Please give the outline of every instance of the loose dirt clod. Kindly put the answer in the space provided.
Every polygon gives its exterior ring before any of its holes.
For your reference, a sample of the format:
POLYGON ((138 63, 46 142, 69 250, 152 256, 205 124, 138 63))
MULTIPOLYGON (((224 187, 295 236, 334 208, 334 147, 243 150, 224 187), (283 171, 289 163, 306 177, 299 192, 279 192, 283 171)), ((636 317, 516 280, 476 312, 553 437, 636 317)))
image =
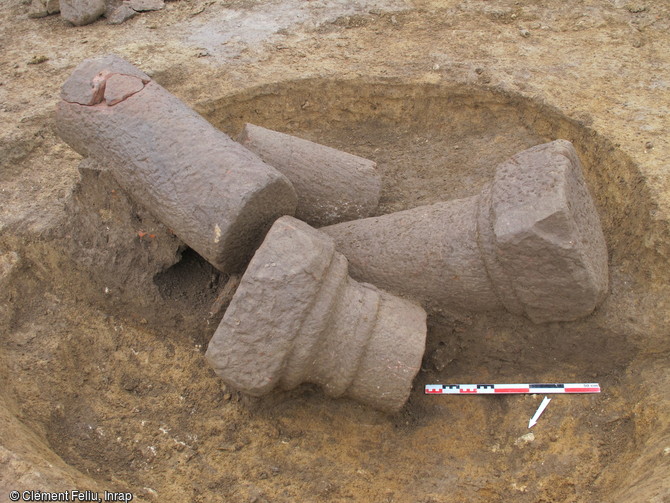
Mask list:
POLYGON ((268 393, 275 388, 292 389, 304 382, 318 383, 330 397, 346 396, 388 412, 397 411, 407 400, 413 379, 419 369, 425 346, 426 314, 419 306, 379 290, 372 285, 358 283, 348 276, 347 259, 335 250, 334 240, 293 217, 283 217, 276 221, 251 262, 222 321, 209 344, 206 356, 218 375, 228 384, 244 392, 258 396, 268 393))
POLYGON ((396 292, 408 294, 438 309, 456 308, 476 311, 505 308, 514 313, 524 314, 536 322, 573 320, 589 314, 606 296, 608 285, 607 251, 598 215, 583 179, 581 165, 572 144, 562 139, 525 150, 498 166, 494 180, 478 196, 426 206, 378 217, 343 223, 322 229, 336 240, 338 248, 351 262, 353 276, 396 292))
POLYGON ((319 227, 370 216, 377 207, 381 190, 381 178, 373 161, 303 139, 246 123, 238 141, 289 178, 295 187, 298 198, 296 217, 312 225, 319 227))
POLYGON ((182 102, 129 63, 115 56, 83 61, 63 86, 56 114, 56 124, 59 135, 80 154, 94 158, 103 166, 111 169, 118 182, 135 200, 140 202, 187 244, 220 270, 228 272, 241 268, 257 246, 266 230, 277 217, 295 212, 296 195, 288 179, 250 152, 216 129, 182 102))

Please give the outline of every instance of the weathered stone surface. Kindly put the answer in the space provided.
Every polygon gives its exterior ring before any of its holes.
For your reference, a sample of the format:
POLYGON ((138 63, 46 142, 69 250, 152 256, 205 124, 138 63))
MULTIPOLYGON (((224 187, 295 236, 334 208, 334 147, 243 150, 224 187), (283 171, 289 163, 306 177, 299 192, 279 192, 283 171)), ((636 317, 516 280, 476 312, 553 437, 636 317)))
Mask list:
POLYGON ((291 389, 303 382, 318 383, 330 397, 347 396, 385 411, 396 411, 406 402, 414 376, 419 370, 425 345, 426 313, 417 305, 391 295, 371 285, 358 283, 348 276, 346 259, 336 250, 332 239, 303 222, 291 217, 282 217, 276 221, 250 263, 219 327, 210 341, 206 356, 218 375, 229 385, 252 395, 263 395, 275 388, 291 389))
POLYGON ((63 86, 56 114, 56 127, 60 136, 76 151, 109 167, 120 185, 187 244, 221 271, 233 272, 242 268, 262 239, 263 235, 277 217, 295 212, 296 195, 288 179, 250 152, 216 129, 182 102, 129 63, 115 56, 108 57, 83 62, 63 86))
POLYGON ((383 216, 338 224, 322 229, 335 239, 338 248, 349 260, 353 277, 374 283, 393 292, 411 295, 435 309, 482 311, 504 307, 513 312, 526 315, 535 322, 573 320, 589 314, 605 297, 608 287, 607 250, 598 215, 583 178, 581 165, 572 145, 563 139, 522 151, 497 167, 494 180, 478 196, 426 206, 383 216))
MULTIPOLYGON (((490 196, 482 195, 481 204, 480 238, 484 238, 485 215, 487 208, 490 212, 488 228, 493 230, 493 242, 486 245, 487 249, 493 248, 495 253, 483 254, 490 273, 494 270, 503 271, 518 302, 529 317, 536 321, 574 319, 588 314, 605 298, 608 288, 607 248, 597 212, 583 178, 581 164, 571 142, 558 140, 523 151, 499 166, 490 189, 490 196)), ((511 291, 501 280, 493 282, 502 300, 508 297, 502 291, 511 291)), ((512 303, 506 302, 507 308, 513 310, 512 303)))
POLYGON ((61 17, 75 25, 80 26, 92 23, 105 13, 105 0, 60 0, 60 5, 61 17))
POLYGON ((381 179, 374 162, 348 153, 299 138, 250 124, 246 124, 244 129, 237 140, 290 179, 295 188, 298 198, 296 217, 312 225, 319 227, 370 216, 377 207, 381 191, 381 179))
POLYGON ((425 206, 376 217, 324 227, 323 231, 335 239, 338 250, 348 258, 352 277, 373 283, 392 292, 408 294, 434 309, 440 309, 444 306, 458 309, 481 310, 493 309, 501 304, 493 289, 477 244, 477 230, 476 226, 477 198, 469 198, 425 206))
POLYGON ((139 78, 134 76, 117 74, 113 74, 105 80, 104 99, 108 106, 112 106, 117 104, 144 89, 145 83, 139 78))

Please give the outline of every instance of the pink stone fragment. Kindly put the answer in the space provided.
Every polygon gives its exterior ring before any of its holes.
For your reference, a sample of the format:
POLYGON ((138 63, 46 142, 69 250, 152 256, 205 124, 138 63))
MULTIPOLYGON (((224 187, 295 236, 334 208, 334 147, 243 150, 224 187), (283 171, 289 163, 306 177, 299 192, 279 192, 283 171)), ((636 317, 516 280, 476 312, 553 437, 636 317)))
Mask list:
POLYGON ((102 85, 110 74, 121 74, 134 76, 146 83, 151 80, 149 76, 128 62, 113 55, 108 55, 103 57, 84 61, 64 84, 61 90, 61 99, 67 102, 85 105, 94 105, 102 102, 104 95, 104 89, 102 85))
POLYGON ((106 79, 104 94, 104 98, 108 106, 113 106, 143 89, 145 84, 142 80, 134 76, 118 74, 113 74, 106 79))

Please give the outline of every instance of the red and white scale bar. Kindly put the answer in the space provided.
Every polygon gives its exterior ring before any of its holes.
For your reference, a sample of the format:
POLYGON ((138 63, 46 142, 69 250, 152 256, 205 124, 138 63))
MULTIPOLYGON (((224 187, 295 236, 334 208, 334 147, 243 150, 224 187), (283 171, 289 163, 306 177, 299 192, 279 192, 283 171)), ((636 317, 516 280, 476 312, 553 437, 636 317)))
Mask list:
POLYGON ((425 394, 545 394, 568 393, 600 393, 601 389, 599 383, 559 383, 555 384, 547 383, 542 383, 538 384, 430 384, 425 386, 425 394))

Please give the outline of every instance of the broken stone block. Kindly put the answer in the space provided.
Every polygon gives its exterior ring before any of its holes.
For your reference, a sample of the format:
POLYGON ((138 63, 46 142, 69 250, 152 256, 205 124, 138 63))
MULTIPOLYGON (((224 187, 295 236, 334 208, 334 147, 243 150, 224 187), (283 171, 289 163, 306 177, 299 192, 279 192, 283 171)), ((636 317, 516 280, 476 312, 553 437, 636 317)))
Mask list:
POLYGON ((129 2, 123 2, 118 6, 106 16, 109 24, 120 24, 138 14, 136 11, 132 9, 129 2))
POLYGON ((376 169, 376 163, 366 159, 303 139, 250 124, 246 124, 237 140, 290 179, 295 188, 298 198, 296 217, 314 226, 319 227, 370 216, 377 207, 381 191, 381 178, 376 169))
POLYGON ((435 310, 460 310, 479 311, 505 308, 514 313, 524 314, 536 323, 573 320, 590 314, 606 295, 608 288, 607 248, 597 212, 584 180, 580 162, 572 144, 564 139, 527 149, 498 166, 493 180, 478 196, 420 207, 383 216, 339 224, 321 229, 335 239, 338 250, 349 259, 353 278, 371 282, 390 291, 412 296, 435 310))
POLYGON ((337 252, 332 239, 301 221, 287 216, 277 220, 252 259, 230 304, 207 349, 206 357, 217 373, 228 385, 251 395, 260 396, 276 388, 289 390, 304 382, 317 383, 331 397, 349 397, 384 411, 397 411, 407 400, 413 379, 420 367, 426 336, 426 313, 418 305, 382 291, 371 285, 354 281, 348 275, 347 260, 337 252))
POLYGON ((60 9, 61 15, 64 19, 77 26, 89 24, 95 21, 105 13, 105 0, 60 0, 60 9))
POLYGON ((56 114, 56 129, 61 138, 83 156, 93 158, 102 166, 109 169, 126 192, 215 267, 224 272, 235 272, 244 266, 262 240, 264 234, 278 216, 294 213, 296 204, 295 191, 287 178, 252 153, 212 126, 203 118, 131 64, 115 56, 107 56, 102 58, 87 60, 78 66, 63 86, 56 114))

